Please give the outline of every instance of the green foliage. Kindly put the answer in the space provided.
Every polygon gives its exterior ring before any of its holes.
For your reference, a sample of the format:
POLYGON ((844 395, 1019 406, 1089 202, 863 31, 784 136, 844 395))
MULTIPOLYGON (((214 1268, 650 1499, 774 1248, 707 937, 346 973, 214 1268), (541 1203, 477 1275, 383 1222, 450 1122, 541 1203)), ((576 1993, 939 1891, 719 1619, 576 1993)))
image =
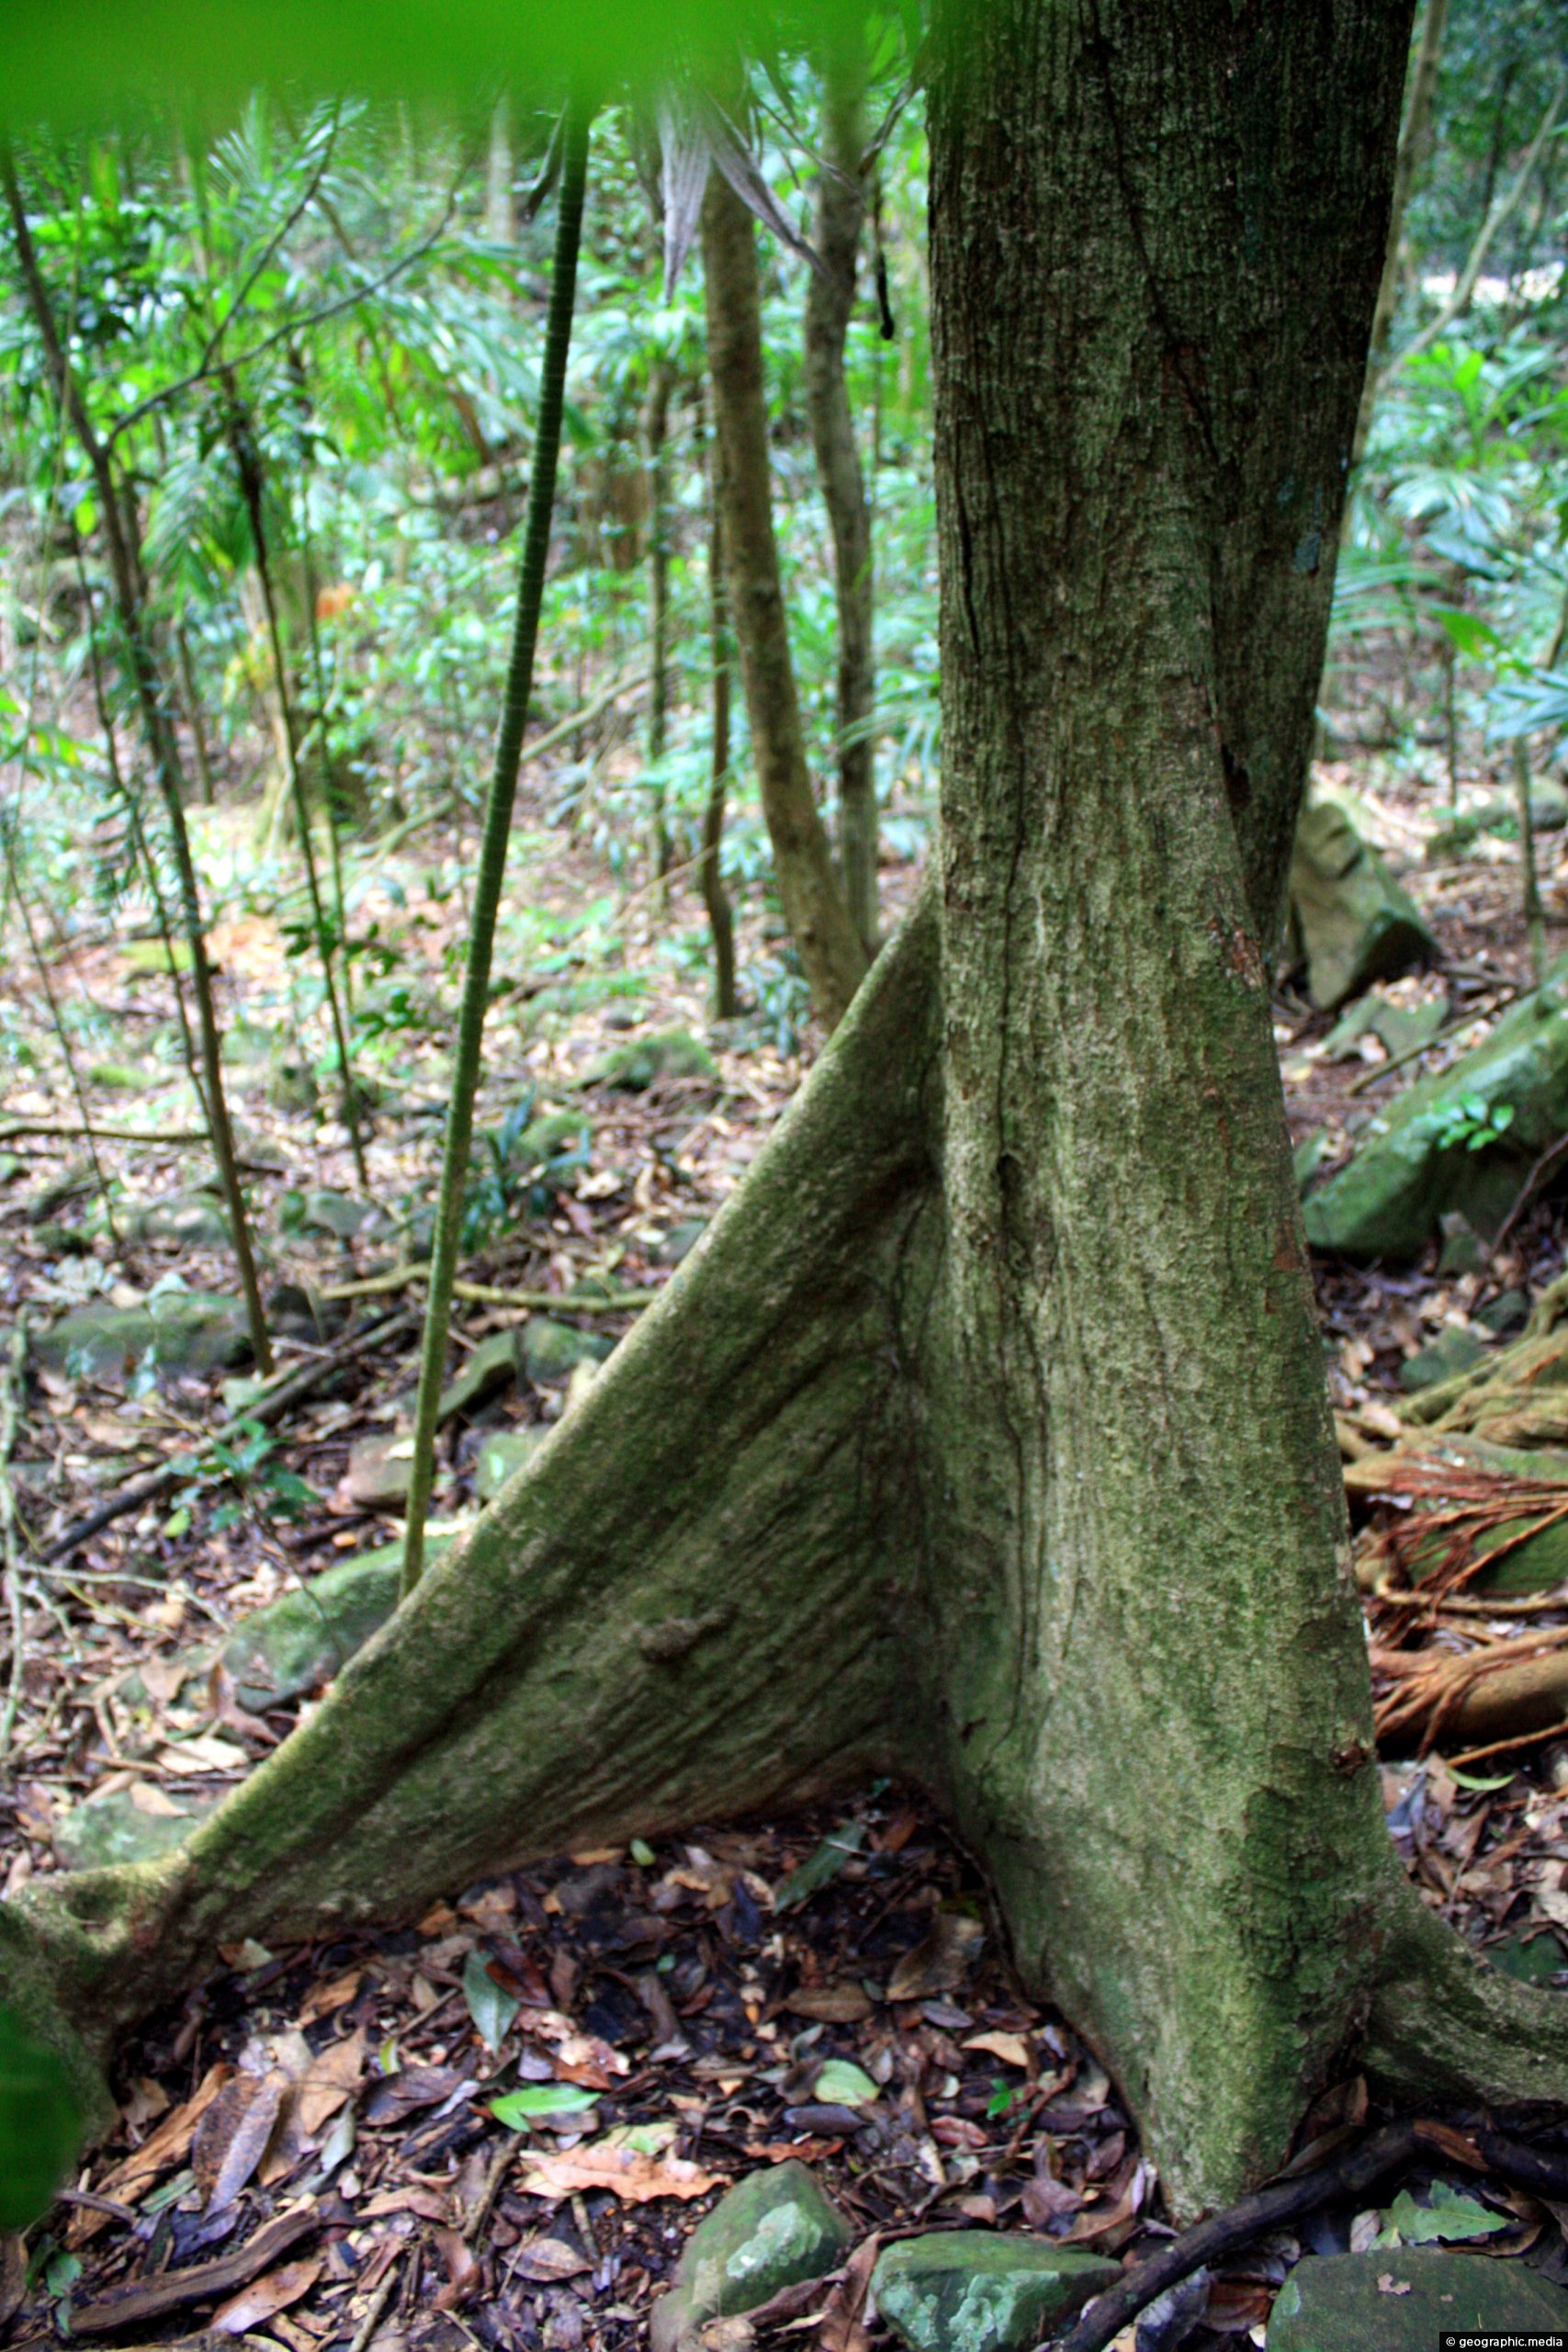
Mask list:
POLYGON ((1424 2203, 1418 2203, 1408 2190, 1401 2190, 1382 2217, 1382 2225, 1374 2243, 1380 2247, 1427 2244, 1460 2243, 1496 2233, 1511 2227, 1510 2218, 1479 2203, 1439 2179, 1432 2183, 1424 2203))
POLYGON ((1502 1140, 1515 1119, 1515 1105, 1507 1102, 1489 1103, 1483 1096, 1472 1093, 1439 1106, 1428 1114, 1430 1130, 1439 1149, 1466 1149, 1473 1153, 1502 1140))
MULTIPOLYGON (((81 2134, 81 2116, 65 2065, 53 2052, 37 2041, 13 2011, 0 2007, 0 2232, 26 2229, 45 2211, 75 2159, 81 2134)), ((71 2280, 62 2279, 59 2291, 63 2292, 71 2280)))

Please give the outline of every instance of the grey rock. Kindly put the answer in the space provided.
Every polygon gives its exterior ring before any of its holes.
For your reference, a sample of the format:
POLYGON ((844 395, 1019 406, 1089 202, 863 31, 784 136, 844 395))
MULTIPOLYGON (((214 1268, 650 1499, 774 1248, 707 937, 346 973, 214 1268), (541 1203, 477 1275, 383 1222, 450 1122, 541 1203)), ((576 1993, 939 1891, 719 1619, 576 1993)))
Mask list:
POLYGON ((1461 1325, 1445 1326, 1436 1338, 1405 1361, 1399 1373, 1400 1385, 1410 1394, 1472 1369, 1488 1354, 1484 1337, 1461 1325))
POLYGON ((544 1428, 532 1426, 500 1431, 484 1438, 475 1460, 474 1488, 476 1498, 484 1504, 493 1499, 508 1478, 532 1460, 547 1433, 544 1428))
POLYGON ((345 1241, 353 1238, 367 1227, 378 1220, 379 1213, 374 1204, 351 1195, 328 1190, 316 1190, 306 1195, 299 1223, 307 1228, 323 1231, 345 1241))
POLYGON ((566 1377, 581 1363, 601 1363, 611 1353, 614 1342, 602 1334, 585 1331, 544 1316, 534 1315, 521 1329, 521 1361, 526 1378, 541 1385, 566 1377))
POLYGON ((180 1804, 178 1815, 148 1814, 134 1804, 127 1789, 73 1807, 55 1826, 54 1845, 63 1869, 75 1871, 155 1859, 183 1842, 214 1809, 218 1798, 173 1800, 180 1804))
POLYGON ((72 1377, 79 1372, 107 1384, 127 1381, 151 1353, 158 1375, 204 1375, 241 1363, 251 1352, 248 1332, 241 1302, 224 1296, 193 1292, 164 1292, 134 1308, 121 1309, 101 1301, 91 1302, 32 1338, 37 1361, 48 1370, 72 1377))
POLYGON ((1293 2268, 1276 2299, 1267 2334, 1267 2352, 1434 2352, 1444 2331, 1562 2330, 1568 2325, 1568 2295, 1519 2261, 1433 2249, 1375 2249, 1367 2253, 1305 2258, 1293 2268))
POLYGON ((201 1189, 172 1194, 168 1199, 146 1204, 133 1212, 127 1224, 128 1238, 141 1246, 161 1245, 173 1248, 225 1246, 231 1240, 229 1222, 220 1200, 210 1192, 201 1189))
MULTIPOLYGON (((396 1544, 379 1547, 324 1572, 239 1623, 221 1650, 221 1661, 232 1679, 240 1705, 254 1713, 310 1693, 331 1679, 390 1616, 397 1606, 402 1546, 396 1544)), ((432 1538, 433 1553, 443 1539, 432 1538)))
POLYGON ((973 2231, 935 2233, 895 2243, 884 2250, 873 2273, 872 2290, 879 2312, 912 2352, 1025 2352, 1096 2293, 1122 2278, 1119 2263, 1045 2240, 973 2231))
POLYGON ((650 2333, 653 2352, 670 2352, 708 2321, 754 2311, 784 2288, 822 2276, 838 2265, 852 2233, 805 2165, 792 2159, 742 2179, 699 2224, 682 2251, 671 2290, 655 2308, 650 2333))
POLYGON ((515 1384, 519 1370, 518 1331, 510 1328, 485 1340, 469 1354, 439 1397, 438 1413, 443 1422, 457 1413, 468 1413, 515 1384))
POLYGON ((1496 1234, 1539 1156, 1568 1130, 1568 964, 1558 964, 1543 986, 1503 1016, 1488 1038, 1449 1068, 1404 1089, 1363 1130, 1352 1159, 1310 1195, 1303 1209, 1307 1236, 1313 1247, 1355 1258, 1410 1259, 1436 1234, 1444 1213, 1459 1213, 1482 1237, 1496 1234), (1472 1149, 1476 1127, 1465 1105, 1474 1103, 1495 1133, 1472 1149), (1507 1114, 1505 1126, 1495 1128, 1496 1114, 1507 1114))
POLYGON ((631 1092, 644 1091, 661 1076, 678 1078, 716 1078, 716 1067, 708 1050, 683 1030, 649 1034, 612 1047, 591 1065, 582 1082, 631 1092))
POLYGON ((1292 925, 1307 967, 1309 992, 1317 1005, 1334 1010, 1376 978, 1396 977, 1437 954, 1437 941, 1411 897, 1393 877, 1380 854, 1360 837, 1347 812, 1333 802, 1307 806, 1299 820, 1290 876, 1292 925))

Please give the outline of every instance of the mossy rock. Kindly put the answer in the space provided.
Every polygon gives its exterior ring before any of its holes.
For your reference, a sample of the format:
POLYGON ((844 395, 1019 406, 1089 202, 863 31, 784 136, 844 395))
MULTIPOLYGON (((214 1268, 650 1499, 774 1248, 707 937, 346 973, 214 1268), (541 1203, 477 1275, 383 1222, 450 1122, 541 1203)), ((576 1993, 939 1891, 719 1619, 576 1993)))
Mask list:
POLYGON ((837 2266, 852 2237, 850 2228, 804 2163, 790 2159, 740 2181, 698 2225, 681 2256, 671 2293, 655 2306, 650 2336, 654 2352, 670 2352, 713 2318, 736 2316, 756 2309, 784 2288, 823 2276, 837 2266))
POLYGON ((127 1224, 128 1238, 136 1244, 184 1248, 227 1246, 231 1238, 229 1220, 220 1201, 211 1191, 197 1189, 175 1194, 134 1210, 127 1224))
POLYGON ((379 1216, 374 1204, 352 1195, 324 1189, 313 1191, 306 1195, 299 1221, 304 1228, 323 1231, 341 1240, 349 1241, 379 1216))
POLYGON ((1035 2238, 968 2231, 937 2233, 897 2242, 882 2252, 873 2274, 872 2290, 878 2312, 912 2352, 1025 2352, 1095 2295, 1122 2278, 1121 2265, 1101 2256, 1035 2238))
POLYGON ((1399 1374, 1400 1385, 1406 1393, 1414 1393, 1473 1369, 1488 1356, 1487 1340, 1461 1324, 1443 1327, 1435 1339, 1406 1360, 1399 1374))
POLYGON ((521 1329, 521 1361, 525 1376, 536 1385, 546 1385, 568 1376, 579 1363, 603 1363, 612 1351, 614 1341, 603 1334, 585 1331, 547 1317, 535 1315, 521 1329))
POLYGON ((470 1412, 517 1383, 520 1365, 519 1332, 514 1327, 491 1336, 471 1351, 439 1397, 438 1415, 442 1422, 459 1413, 470 1412))
POLYGON ((546 1429, 536 1425, 496 1432, 483 1439, 475 1459, 474 1491, 477 1499, 484 1504, 493 1499, 509 1478, 531 1461, 548 1433, 546 1429))
MULTIPOLYGON (((401 1563, 401 1544, 382 1546, 327 1570, 240 1623, 222 1648, 221 1660, 234 1683, 240 1705, 257 1713, 311 1692, 333 1677, 391 1615, 397 1605, 401 1563)), ((451 1541, 432 1538, 433 1555, 451 1541)))
POLYGON ((707 1049, 685 1031, 675 1030, 631 1039, 608 1050, 591 1065, 582 1082, 631 1092, 644 1091, 661 1076, 680 1079, 717 1077, 716 1066, 707 1049))
POLYGON ((547 1161, 574 1152, 592 1140, 592 1122, 581 1110, 565 1110, 543 1114, 530 1123, 518 1140, 517 1152, 524 1164, 547 1161))
POLYGON ((1502 1017, 1490 1037, 1442 1073, 1434 1073, 1403 1091, 1366 1128, 1350 1160, 1307 1197, 1303 1214, 1311 1246, 1357 1259, 1409 1260, 1438 1234, 1444 1214, 1457 1212, 1482 1236, 1497 1232, 1539 1155, 1568 1131, 1568 965, 1557 965, 1544 986, 1502 1017), (1472 1149, 1471 1139, 1482 1124, 1496 1129, 1495 1139, 1472 1149))
POLYGON ((1314 1004, 1332 1011, 1378 978, 1397 977, 1437 954, 1437 941, 1411 897, 1393 877, 1378 852, 1362 840, 1346 810, 1326 800, 1304 808, 1298 824, 1290 877, 1292 927, 1306 965, 1309 990, 1314 1004))
POLYGON ((1267 2332, 1267 2352, 1435 2352, 1447 2332, 1559 2331, 1568 2327, 1568 2294, 1519 2261, 1433 2249, 1375 2249, 1367 2253, 1304 2258, 1291 2273, 1276 2299, 1267 2332))
POLYGON ((179 1808, 176 1814, 147 1813, 134 1804, 130 1790, 124 1790, 73 1807, 56 1825, 53 1842, 62 1867, 71 1871, 156 1859, 185 1840, 216 1807, 218 1797, 172 1800, 179 1808))
POLYGON ((151 1355, 157 1374, 202 1376, 240 1363, 251 1354, 248 1329, 240 1302, 224 1296, 191 1292, 165 1292, 129 1310, 116 1308, 105 1302, 92 1302, 31 1338, 37 1362, 47 1370, 66 1376, 85 1375, 108 1384, 126 1382, 151 1355))

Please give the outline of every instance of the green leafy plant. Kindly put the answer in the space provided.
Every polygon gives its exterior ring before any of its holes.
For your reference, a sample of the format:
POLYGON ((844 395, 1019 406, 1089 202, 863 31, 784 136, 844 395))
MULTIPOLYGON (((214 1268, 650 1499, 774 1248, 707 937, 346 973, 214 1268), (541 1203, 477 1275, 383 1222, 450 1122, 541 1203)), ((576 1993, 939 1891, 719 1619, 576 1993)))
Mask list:
POLYGON ((1509 2217, 1499 2213, 1438 2180, 1432 2182, 1426 2203, 1419 2205, 1409 2191, 1402 2189, 1383 2214, 1375 2245, 1379 2247, 1467 2241, 1496 2233, 1511 2226, 1509 2217))
POLYGON ((1439 1149, 1465 1149, 1475 1153, 1501 1141, 1513 1124, 1516 1107, 1508 1103, 1489 1104, 1483 1096, 1472 1093, 1439 1107, 1429 1114, 1431 1134, 1439 1149))
MULTIPOLYGON (((57 2053, 33 2037, 15 2011, 0 2007, 0 2232, 26 2229, 46 2211, 75 2159, 81 2138, 81 2115, 66 2067, 57 2053)), ((63 2294, 72 2280, 63 2278, 59 2291, 63 2294)))

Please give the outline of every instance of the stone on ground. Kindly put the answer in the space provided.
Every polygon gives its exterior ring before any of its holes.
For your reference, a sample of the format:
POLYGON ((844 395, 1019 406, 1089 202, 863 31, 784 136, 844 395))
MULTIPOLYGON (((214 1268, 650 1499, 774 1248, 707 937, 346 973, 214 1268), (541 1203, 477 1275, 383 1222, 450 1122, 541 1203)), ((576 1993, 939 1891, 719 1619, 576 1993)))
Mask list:
POLYGON ((351 1195, 329 1190, 315 1190, 306 1195, 299 1222, 307 1228, 323 1231, 342 1240, 350 1240, 379 1216, 374 1204, 351 1195))
POLYGON ((1326 800, 1303 808, 1297 831, 1290 880, 1292 928, 1306 964, 1309 991, 1316 1006, 1335 1010, 1377 978, 1394 978, 1436 954, 1438 943, 1412 899, 1393 877, 1378 852, 1362 840, 1344 808, 1326 800))
POLYGON ((496 1432, 483 1439, 475 1460, 474 1488, 476 1498, 483 1504, 491 1501, 512 1475, 531 1461, 548 1431, 541 1426, 529 1426, 496 1432))
POLYGON ((972 2231, 937 2233, 895 2243, 884 2250, 873 2273, 872 2290, 878 2312, 912 2352, 1027 2352, 1041 2337, 1122 2276, 1119 2263, 1041 2239, 972 2231))
POLYGON ((544 1316, 533 1316, 522 1329, 521 1355, 525 1375, 535 1384, 545 1385, 569 1376, 576 1365, 582 1363, 601 1363, 611 1353, 614 1342, 601 1334, 587 1332, 544 1316))
POLYGON ((675 1030, 628 1040, 602 1055, 585 1073, 584 1082, 628 1091, 645 1091, 660 1077, 686 1078, 716 1076, 716 1068, 707 1049, 684 1031, 675 1030))
POLYGON ((412 1481, 413 1438, 411 1431, 395 1431, 385 1436, 360 1441, 353 1446, 337 1496, 349 1507, 371 1510, 400 1510, 406 1503, 412 1481))
POLYGON ((1495 1236, 1540 1156, 1568 1131, 1568 965, 1559 964, 1541 987, 1504 1016, 1488 1038, 1444 1071, 1428 1075, 1396 1096, 1366 1128, 1350 1160, 1307 1197, 1303 1211, 1312 1247, 1358 1259, 1410 1260, 1439 1231, 1445 1214, 1458 1213, 1479 1235, 1495 1236))
POLYGON ((116 1308, 106 1301, 93 1301, 30 1338, 36 1359, 44 1369, 67 1377, 86 1376, 110 1385, 127 1383, 150 1358, 157 1374, 203 1376, 243 1362, 251 1351, 243 1306, 236 1299, 197 1292, 164 1292, 132 1308, 116 1308))
POLYGON ((402 1546, 396 1544, 379 1547, 321 1573, 301 1587, 239 1623, 221 1652, 222 1663, 234 1681, 237 1702, 248 1712, 258 1713, 311 1692, 333 1677, 391 1615, 397 1604, 402 1546))
POLYGON ((134 1210, 126 1226, 129 1239, 142 1246, 160 1245, 172 1248, 225 1246, 231 1238, 228 1218, 220 1199, 211 1192, 197 1188, 134 1210))
POLYGON ((790 2159, 741 2180, 696 2227, 680 2257, 671 2291, 654 2307, 650 2334, 653 2352, 673 2352, 711 2320, 752 2312, 786 2287, 820 2277, 837 2267, 853 2234, 805 2164, 790 2159))
POLYGON ((1445 1326, 1433 1340, 1406 1360, 1399 1372, 1400 1385, 1409 1394, 1468 1372, 1485 1360, 1488 1351, 1486 1337, 1461 1324, 1445 1326))
POLYGON ((215 1809, 218 1796, 164 1799, 157 1811, 144 1810, 131 1790, 121 1790, 74 1806, 57 1823, 53 1842, 62 1869, 79 1871, 155 1859, 183 1841, 215 1809))
POLYGON ((474 1349, 439 1396, 438 1416, 443 1422, 456 1414, 471 1412, 479 1405, 514 1385, 519 1370, 519 1333, 513 1328, 492 1335, 474 1349))
POLYGON ((1267 2352, 1435 2352, 1446 2331, 1562 2330, 1568 2326, 1568 2294, 1517 2259, 1495 2258, 1437 2249, 1373 2250, 1367 2253, 1304 2258, 1291 2273, 1275 2301, 1267 2334, 1267 2352))

